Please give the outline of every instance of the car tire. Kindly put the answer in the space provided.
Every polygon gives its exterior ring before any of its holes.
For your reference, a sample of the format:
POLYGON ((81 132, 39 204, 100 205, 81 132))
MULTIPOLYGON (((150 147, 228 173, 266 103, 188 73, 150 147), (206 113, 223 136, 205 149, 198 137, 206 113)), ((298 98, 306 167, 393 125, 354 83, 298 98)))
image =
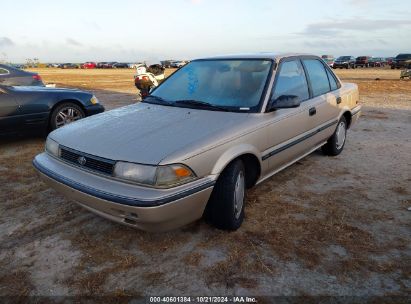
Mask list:
POLYGON ((207 206, 205 214, 208 222, 219 229, 233 231, 238 229, 242 224, 244 217, 245 193, 245 171, 243 163, 241 160, 235 160, 223 171, 215 185, 207 206))
POLYGON ((340 154, 345 146, 347 129, 347 124, 346 120, 344 116, 342 116, 337 125, 337 127, 335 131, 331 137, 328 140, 326 144, 322 146, 322 150, 326 155, 331 156, 336 156, 340 154))
POLYGON ((51 131, 66 125, 71 122, 84 118, 85 114, 82 108, 78 105, 74 103, 70 102, 64 102, 56 107, 53 111, 50 117, 50 127, 51 131), (66 115, 66 118, 63 117, 66 115))

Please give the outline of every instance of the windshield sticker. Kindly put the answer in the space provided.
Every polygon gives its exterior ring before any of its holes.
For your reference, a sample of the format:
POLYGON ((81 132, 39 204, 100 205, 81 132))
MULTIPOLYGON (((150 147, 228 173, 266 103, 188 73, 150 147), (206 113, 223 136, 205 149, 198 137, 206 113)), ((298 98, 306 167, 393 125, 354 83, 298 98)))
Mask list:
POLYGON ((192 67, 188 66, 187 69, 188 82, 187 87, 187 91, 190 95, 194 94, 198 87, 198 81, 199 83, 197 76, 194 71, 192 67))

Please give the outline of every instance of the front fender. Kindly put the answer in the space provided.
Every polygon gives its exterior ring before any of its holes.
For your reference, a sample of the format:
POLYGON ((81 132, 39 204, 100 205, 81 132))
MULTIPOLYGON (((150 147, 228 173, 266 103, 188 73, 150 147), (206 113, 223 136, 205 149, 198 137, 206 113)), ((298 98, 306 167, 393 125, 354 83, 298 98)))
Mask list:
POLYGON ((225 151, 218 159, 213 168, 211 172, 211 174, 215 175, 219 175, 226 167, 230 162, 239 157, 246 154, 250 154, 255 156, 258 160, 260 164, 261 169, 262 168, 261 153, 255 146, 248 144, 241 144, 234 146, 225 151))

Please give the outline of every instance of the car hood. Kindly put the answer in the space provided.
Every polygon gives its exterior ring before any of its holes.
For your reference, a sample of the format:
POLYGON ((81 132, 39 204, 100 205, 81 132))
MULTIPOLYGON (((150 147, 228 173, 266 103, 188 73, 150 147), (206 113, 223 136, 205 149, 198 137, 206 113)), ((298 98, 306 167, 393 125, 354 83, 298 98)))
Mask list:
POLYGON ((84 91, 78 90, 78 89, 58 88, 49 87, 41 86, 16 86, 12 88, 14 91, 27 92, 39 92, 43 93, 44 92, 48 93, 52 92, 57 93, 67 92, 84 93, 91 94, 91 93, 84 91))
POLYGON ((92 116, 68 125, 51 133, 50 137, 61 145, 83 152, 108 159, 155 165, 168 156, 191 145, 207 139, 216 140, 224 134, 229 134, 231 130, 238 130, 239 126, 247 120, 248 113, 235 113, 203 110, 139 103, 92 116))

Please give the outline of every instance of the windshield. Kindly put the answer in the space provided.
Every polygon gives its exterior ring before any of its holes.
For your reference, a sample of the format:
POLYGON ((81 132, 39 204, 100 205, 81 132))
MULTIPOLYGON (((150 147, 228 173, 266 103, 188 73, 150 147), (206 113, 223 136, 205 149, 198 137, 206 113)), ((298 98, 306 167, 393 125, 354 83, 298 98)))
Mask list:
POLYGON ((206 109, 212 109, 211 106, 216 110, 242 111, 257 112, 272 64, 272 60, 264 60, 243 59, 239 60, 201 60, 193 61, 174 73, 149 96, 143 101, 148 102, 156 102, 174 106, 189 107, 196 107, 206 109))
POLYGON ((338 58, 339 61, 346 60, 350 60, 350 57, 348 56, 342 56, 338 58))

